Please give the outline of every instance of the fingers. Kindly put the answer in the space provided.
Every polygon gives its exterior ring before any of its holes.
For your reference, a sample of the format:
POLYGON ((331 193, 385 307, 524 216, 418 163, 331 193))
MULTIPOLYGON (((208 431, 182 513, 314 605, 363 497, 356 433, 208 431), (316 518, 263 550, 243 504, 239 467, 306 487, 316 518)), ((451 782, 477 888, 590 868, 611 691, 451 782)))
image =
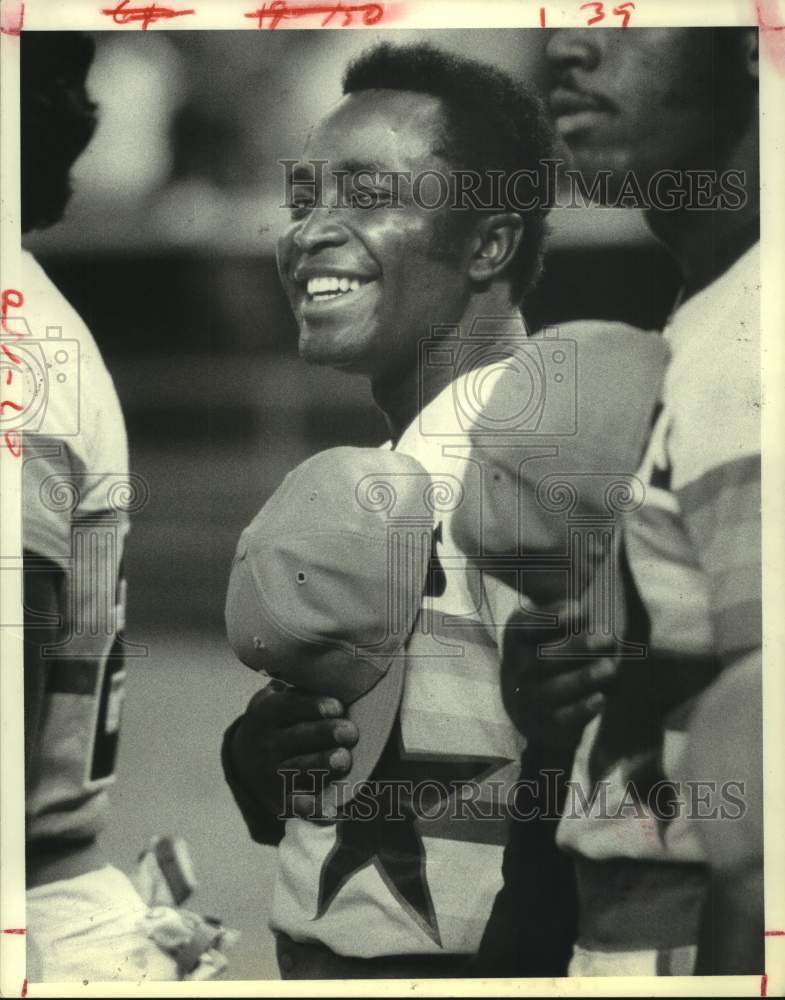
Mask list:
POLYGON ((338 718, 344 714, 344 707, 341 702, 334 698, 305 694, 274 679, 252 697, 246 710, 246 715, 254 721, 266 727, 271 725, 281 728, 304 722, 321 719, 338 718))
POLYGON ((546 713, 521 712, 519 726, 522 732, 530 741, 548 746, 575 749, 587 724, 593 720, 604 708, 607 700, 604 694, 597 692, 588 697, 564 706, 550 710, 546 713))
POLYGON ((597 692, 588 697, 568 706, 555 710, 553 717, 555 725, 564 733, 572 737, 579 737, 588 723, 604 709, 607 700, 604 694, 597 692))
POLYGON ((339 748, 334 750, 311 754, 306 754, 293 758, 285 763, 279 770, 289 772, 291 790, 298 792, 317 793, 321 791, 321 783, 337 779, 344 776, 350 769, 352 762, 351 752, 346 748, 339 748))
POLYGON ((343 717, 344 707, 338 699, 309 695, 273 680, 251 700, 246 713, 245 731, 257 731, 260 777, 268 801, 278 802, 289 814, 313 820, 320 814, 317 800, 324 783, 342 778, 350 770, 352 763, 351 749, 357 742, 359 735, 356 724, 343 717))
POLYGON ((287 762, 286 768, 296 773, 290 775, 291 785, 289 789, 288 806, 291 814, 306 819, 312 820, 322 817, 329 819, 336 813, 318 799, 328 782, 338 780, 347 774, 352 764, 352 754, 345 746, 328 752, 300 756, 287 762))
MULTIPOLYGON (((619 661, 608 658, 602 658, 593 661, 586 666, 566 672, 562 672, 550 677, 541 677, 537 679, 537 703, 546 708, 553 708, 568 705, 582 700, 596 693, 605 691, 611 685, 619 670, 619 661)), ((535 694, 527 691, 528 686, 524 681, 519 688, 519 696, 525 700, 528 693, 535 694)))
POLYGON ((570 634, 566 637, 555 635, 552 630, 545 640, 536 642, 536 658, 537 666, 546 670, 568 670, 577 663, 595 660, 599 657, 612 655, 618 649, 616 640, 605 635, 588 633, 570 634))
POLYGON ((502 675, 503 693, 506 708, 520 730, 527 738, 555 746, 574 746, 578 741, 586 725, 605 708, 607 692, 611 689, 620 668, 620 661, 614 657, 595 655, 591 656, 576 656, 547 659, 506 656, 502 675))
POLYGON ((345 719, 303 722, 278 730, 276 734, 277 756, 282 762, 281 767, 292 767, 292 761, 314 752, 325 751, 328 755, 337 747, 351 747, 355 745, 359 735, 355 724, 345 719))
POLYGON ((289 809, 291 814, 300 818, 308 820, 313 820, 322 816, 328 817, 328 813, 326 807, 321 809, 315 796, 308 794, 294 794, 289 801, 289 809))
POLYGON ((322 780, 334 780, 348 773, 352 762, 350 747, 356 744, 359 734, 354 723, 343 717, 344 707, 337 699, 306 694, 273 679, 251 699, 234 736, 232 749, 234 766, 245 787, 253 791, 260 801, 279 815, 285 809, 292 815, 292 798, 298 799, 298 815, 314 817, 314 792, 320 791, 322 780))
POLYGON ((585 637, 585 643, 587 650, 592 653, 597 654, 603 653, 608 654, 617 652, 619 647, 619 641, 614 637, 610 637, 602 633, 596 632, 594 633, 587 633, 585 637))
POLYGON ((577 634, 566 633, 563 622, 557 627, 522 627, 508 628, 504 641, 504 656, 505 662, 524 671, 536 671, 544 676, 563 672, 571 672, 596 660, 600 657, 612 655, 617 649, 617 641, 605 634, 581 632, 577 634))

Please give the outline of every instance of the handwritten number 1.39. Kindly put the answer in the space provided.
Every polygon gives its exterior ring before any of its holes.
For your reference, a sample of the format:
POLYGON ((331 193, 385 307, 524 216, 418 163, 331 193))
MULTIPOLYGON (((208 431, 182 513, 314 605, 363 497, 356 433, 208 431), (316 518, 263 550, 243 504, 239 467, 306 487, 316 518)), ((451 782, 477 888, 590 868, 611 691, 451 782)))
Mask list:
MULTIPOLYGON (((606 19, 607 15, 604 2, 593 1, 580 4, 580 11, 592 11, 586 22, 587 26, 591 26, 606 19)), ((622 19, 621 28, 627 28, 632 12, 635 8, 635 2, 629 1, 614 6, 611 11, 613 15, 622 19)), ((540 27, 547 28, 546 8, 542 6, 539 11, 540 27)))

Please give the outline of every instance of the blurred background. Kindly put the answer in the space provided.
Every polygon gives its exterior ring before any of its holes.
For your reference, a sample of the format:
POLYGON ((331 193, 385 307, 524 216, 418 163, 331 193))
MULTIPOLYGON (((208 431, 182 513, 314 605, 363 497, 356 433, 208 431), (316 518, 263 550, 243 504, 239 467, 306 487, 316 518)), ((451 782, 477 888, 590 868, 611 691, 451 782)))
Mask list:
MULTIPOLYGON (((286 30, 274 32, 97 32, 96 56, 89 80, 90 95, 99 103, 99 128, 73 173, 75 191, 64 222, 25 241, 91 328, 117 385, 129 431, 132 469, 150 485, 150 501, 135 519, 126 564, 129 587, 129 638, 149 647, 149 656, 132 660, 110 843, 115 859, 127 869, 150 834, 175 831, 189 838, 201 883, 193 908, 215 913, 244 933, 231 968, 231 978, 277 977, 267 925, 274 851, 251 844, 222 780, 218 755, 222 730, 242 709, 259 682, 227 652, 222 619, 226 580, 238 534, 290 468, 317 450, 339 444, 378 444, 386 435, 363 380, 308 368, 297 359, 295 330, 277 279, 274 256, 276 234, 284 221, 280 159, 298 157, 308 127, 340 97, 340 77, 348 58, 391 32, 286 30)), ((644 328, 661 325, 677 291, 677 275, 636 212, 627 210, 563 209, 552 213, 552 233, 544 280, 524 308, 531 329, 576 318, 622 319, 644 328)), ((433 43, 494 63, 536 87, 543 86, 543 30, 452 30, 428 33, 433 43)), ((394 31, 395 42, 421 41, 423 32, 394 31)))

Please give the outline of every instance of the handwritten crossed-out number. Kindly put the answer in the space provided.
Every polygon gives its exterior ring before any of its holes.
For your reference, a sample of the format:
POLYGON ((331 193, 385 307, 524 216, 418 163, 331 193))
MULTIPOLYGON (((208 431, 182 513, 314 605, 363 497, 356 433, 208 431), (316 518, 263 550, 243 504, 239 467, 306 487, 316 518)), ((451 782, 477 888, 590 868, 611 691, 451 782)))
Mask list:
POLYGON ((368 27, 376 24, 383 18, 385 11, 384 4, 375 2, 347 4, 340 1, 333 3, 323 3, 290 5, 286 0, 272 0, 256 10, 245 14, 246 18, 257 20, 259 28, 264 27, 265 21, 269 21, 269 28, 274 31, 283 20, 319 15, 324 15, 320 26, 327 27, 337 15, 342 15, 342 22, 337 22, 341 28, 353 25, 355 15, 359 15, 363 24, 368 27))
POLYGON ((120 0, 114 8, 102 8, 101 13, 110 17, 117 25, 129 25, 139 21, 142 30, 147 30, 150 25, 161 19, 170 19, 178 17, 193 15, 197 12, 193 9, 182 10, 159 6, 154 2, 149 6, 129 7, 130 0, 120 0))

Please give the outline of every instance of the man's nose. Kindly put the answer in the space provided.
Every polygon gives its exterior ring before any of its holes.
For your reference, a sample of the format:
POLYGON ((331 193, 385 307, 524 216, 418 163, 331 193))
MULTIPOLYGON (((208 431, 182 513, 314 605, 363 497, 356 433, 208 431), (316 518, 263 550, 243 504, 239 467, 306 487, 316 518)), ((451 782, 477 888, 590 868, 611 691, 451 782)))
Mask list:
POLYGON ((342 245, 347 241, 348 235, 344 226, 340 223, 334 210, 327 207, 314 208, 308 216, 295 231, 293 239, 297 249, 304 253, 313 253, 324 247, 333 247, 342 245))
POLYGON ((546 46, 546 56, 552 70, 581 69, 591 71, 599 65, 601 53, 601 41, 599 37, 604 32, 591 29, 555 29, 551 33, 546 46))

